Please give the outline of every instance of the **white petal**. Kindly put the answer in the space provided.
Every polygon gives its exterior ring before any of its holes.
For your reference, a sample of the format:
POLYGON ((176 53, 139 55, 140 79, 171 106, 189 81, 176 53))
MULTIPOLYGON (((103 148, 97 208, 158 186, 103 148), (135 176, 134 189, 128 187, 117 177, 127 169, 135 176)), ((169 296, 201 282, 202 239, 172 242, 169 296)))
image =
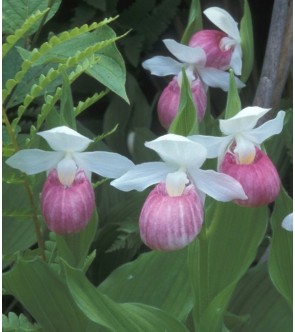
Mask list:
POLYGON ((216 137, 212 136, 198 135, 192 135, 194 136, 189 136, 188 138, 204 146, 207 150, 207 158, 214 158, 224 153, 224 152, 232 139, 232 136, 216 137))
POLYGON ((218 7, 212 7, 205 10, 204 13, 211 22, 213 23, 224 32, 234 39, 238 42, 240 42, 240 35, 238 27, 238 24, 227 11, 218 7))
POLYGON ((165 182, 166 184, 166 189, 169 196, 173 197, 177 196, 181 196, 185 188, 185 185, 189 183, 189 181, 185 172, 181 170, 171 173, 167 174, 165 182))
POLYGON ((256 151, 255 146, 252 142, 246 139, 241 135, 237 135, 235 138, 236 142, 236 146, 234 150, 234 153, 238 155, 239 160, 240 164, 251 164, 255 158, 256 151))
POLYGON ((290 214, 286 216, 283 220, 282 225, 283 228, 289 231, 293 231, 293 213, 290 213, 290 214))
POLYGON ((184 167, 193 166, 197 168, 201 167, 205 160, 207 155, 207 151, 203 146, 198 143, 192 141, 185 137, 179 135, 171 134, 167 134, 156 139, 152 141, 145 143, 145 146, 157 152, 163 161, 179 166, 178 167, 184 167))
POLYGON ((266 122, 260 126, 251 130, 249 134, 255 139, 255 143, 260 144, 265 140, 270 137, 274 135, 278 134, 282 131, 284 123, 285 112, 284 111, 280 111, 275 118, 266 122))
POLYGON ((72 158, 67 157, 65 158, 64 158, 58 163, 57 168, 58 177, 60 182, 65 186, 70 186, 72 183, 74 181, 77 169, 77 166, 75 162, 72 158))
POLYGON ((238 45, 235 45, 233 53, 231 59, 230 65, 236 75, 241 75, 242 69, 242 50, 240 44, 236 44, 238 45))
POLYGON ((64 153, 62 152, 49 151, 45 151, 37 149, 30 149, 28 150, 22 150, 18 152, 9 158, 6 162, 9 166, 20 170, 24 172, 29 175, 36 174, 50 169, 56 166, 60 160, 64 157, 64 153))
POLYGON ((176 168, 172 166, 162 162, 150 162, 133 166, 129 171, 119 178, 111 182, 111 185, 122 191, 129 191, 133 190, 142 191, 151 185, 158 183, 165 180, 167 174, 173 172, 177 170, 176 168))
POLYGON ((58 151, 75 151, 77 152, 85 150, 92 140, 65 126, 60 126, 62 127, 57 127, 47 131, 39 132, 38 135, 42 136, 48 143, 53 150, 58 151))
MULTIPOLYGON (((229 73, 215 68, 210 67, 206 67, 202 69, 198 69, 198 73, 203 82, 207 85, 211 87, 220 88, 225 91, 228 91, 229 87, 230 78, 229 73)), ((242 88, 246 85, 245 84, 235 77, 237 88, 242 88)))
POLYGON ((219 120, 220 124, 220 128, 221 132, 227 135, 245 131, 248 131, 254 128, 258 120, 265 114, 271 110, 267 109, 256 106, 252 107, 247 107, 242 110, 233 117, 229 119, 223 120, 219 120))
POLYGON ((156 56, 152 58, 147 60, 142 63, 143 68, 150 71, 152 75, 160 76, 177 75, 181 72, 181 67, 182 69, 183 64, 169 57, 160 56, 156 56))
POLYGON ((230 201, 234 199, 248 199, 240 183, 233 178, 225 174, 216 172, 212 170, 203 170, 189 169, 188 172, 197 188, 215 199, 222 202, 230 201))
POLYGON ((204 50, 200 47, 191 47, 179 43, 174 40, 170 39, 165 39, 163 41, 168 50, 178 59, 182 62, 184 63, 191 64, 198 64, 202 66, 204 66, 206 62, 206 54, 204 50))
POLYGON ((110 152, 99 151, 95 152, 88 152, 74 153, 73 157, 77 164, 81 169, 90 171, 105 177, 111 178, 115 178, 119 177, 128 171, 132 167, 134 166, 134 163, 127 158, 119 154, 110 152))

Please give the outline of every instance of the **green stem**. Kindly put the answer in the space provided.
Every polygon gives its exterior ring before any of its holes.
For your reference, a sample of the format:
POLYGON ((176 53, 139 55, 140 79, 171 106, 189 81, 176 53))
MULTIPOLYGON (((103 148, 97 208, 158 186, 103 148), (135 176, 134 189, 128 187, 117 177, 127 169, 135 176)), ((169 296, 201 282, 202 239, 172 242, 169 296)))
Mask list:
MULTIPOLYGON (((35 204, 33 192, 29 184, 27 177, 24 180, 24 185, 26 190, 29 197, 29 201, 31 206, 33 221, 34 223, 36 236, 42 259, 45 261, 45 250, 44 241, 41 233, 39 219, 38 220, 37 209, 36 204, 35 204)), ((12 143, 15 151, 16 152, 20 150, 17 142, 16 137, 14 130, 11 125, 6 113, 5 109, 3 107, 3 119, 10 137, 12 143)))

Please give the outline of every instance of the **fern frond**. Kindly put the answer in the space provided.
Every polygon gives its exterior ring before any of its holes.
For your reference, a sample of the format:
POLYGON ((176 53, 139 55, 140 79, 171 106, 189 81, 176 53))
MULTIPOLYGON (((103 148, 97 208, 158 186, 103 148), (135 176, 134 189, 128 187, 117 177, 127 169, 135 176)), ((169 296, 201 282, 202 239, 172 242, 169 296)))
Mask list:
MULTIPOLYGON (((40 48, 32 50, 29 58, 25 59, 21 66, 21 70, 17 73, 13 79, 9 79, 6 83, 5 88, 2 93, 2 102, 4 103, 6 99, 11 93, 16 86, 23 78, 30 68, 34 65, 38 64, 38 60, 48 52, 54 47, 79 36, 87 32, 100 28, 116 19, 117 17, 112 18, 107 18, 102 21, 98 23, 95 22, 90 25, 85 24, 79 28, 77 27, 69 31, 62 32, 60 35, 51 37, 49 41, 42 44, 40 48)), ((103 47, 108 46, 105 44, 103 47)))
POLYGON ((17 112, 18 116, 13 120, 12 125, 13 129, 17 125, 21 118, 24 113, 33 100, 41 94, 49 84, 50 84, 62 74, 62 72, 66 71, 73 67, 77 66, 81 61, 85 60, 85 58, 93 57, 93 54, 103 48, 114 43, 117 40, 123 36, 118 36, 120 37, 115 37, 108 40, 102 41, 88 47, 82 51, 77 51, 75 55, 67 59, 65 63, 60 63, 56 69, 51 68, 46 75, 42 75, 40 76, 38 84, 34 84, 31 89, 30 93, 25 97, 23 104, 19 106, 17 112))
POLYGON ((74 107, 74 112, 75 116, 77 116, 85 110, 87 109, 103 97, 110 91, 108 90, 106 90, 99 93, 95 93, 93 96, 89 97, 84 101, 80 101, 76 107, 74 107))
POLYGON ((4 57, 17 42, 20 39, 25 35, 27 31, 43 17, 49 10, 49 8, 47 8, 47 9, 43 11, 39 11, 39 10, 33 15, 26 19, 21 28, 17 29, 13 35, 9 35, 6 39, 6 43, 3 44, 2 49, 2 60, 4 57))
POLYGON ((43 330, 38 325, 34 324, 33 324, 22 314, 19 315, 21 316, 17 316, 14 312, 9 312, 7 316, 3 314, 2 315, 2 331, 8 331, 31 332, 40 332, 43 330))

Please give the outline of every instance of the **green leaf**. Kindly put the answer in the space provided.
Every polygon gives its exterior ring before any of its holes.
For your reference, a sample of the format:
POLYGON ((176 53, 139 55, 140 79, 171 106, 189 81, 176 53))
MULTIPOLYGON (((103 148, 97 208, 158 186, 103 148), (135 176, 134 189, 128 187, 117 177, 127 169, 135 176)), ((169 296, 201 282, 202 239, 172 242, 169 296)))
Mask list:
POLYGON ((200 2, 199 0, 191 0, 191 4, 189 14, 188 23, 183 34, 181 41, 182 44, 188 44, 189 41, 193 34, 201 30, 203 26, 202 21, 202 14, 200 2))
POLYGON ((77 131, 76 124, 74 110, 72 94, 70 82, 68 77, 65 72, 62 73, 63 81, 63 82, 61 94, 61 102, 60 109, 61 119, 63 123, 63 125, 65 125, 77 131))
POLYGON ((244 324, 236 326, 231 326, 227 320, 226 322, 231 332, 257 332, 274 331, 287 332, 292 331, 292 311, 286 302, 273 286, 269 278, 266 264, 261 264, 250 270, 243 278, 238 285, 230 305, 229 309, 234 313, 241 316, 245 315, 249 315, 250 319, 244 324))
POLYGON ((242 109, 241 107, 241 103, 238 91, 235 80, 235 77, 233 72, 230 68, 230 82, 225 112, 225 119, 228 119, 236 115, 242 109))
POLYGON ((187 78, 186 73, 184 69, 182 69, 182 79, 180 99, 178 111, 177 115, 174 119, 169 128, 169 133, 172 133, 185 136, 196 134, 198 134, 198 130, 197 113, 196 106, 194 103, 191 91, 190 84, 187 78))
POLYGON ((255 258, 258 247, 264 236, 268 220, 266 207, 258 208, 246 208, 230 203, 220 203, 213 201, 206 212, 205 219, 205 223, 199 236, 189 247, 189 268, 195 296, 194 318, 197 325, 202 331, 217 331, 222 328, 223 321, 223 317, 236 284, 245 273, 255 258))
POLYGON ((174 317, 182 321, 186 319, 193 305, 193 296, 190 283, 187 264, 187 249, 182 250, 169 253, 155 251, 143 254, 133 262, 125 264, 113 272, 98 288, 102 293, 106 294, 116 301, 121 302, 126 302, 143 303, 148 305, 157 307, 168 312, 174 317))
POLYGON ((61 235, 56 235, 57 247, 60 257, 64 258, 71 266, 79 268, 83 267, 91 245, 96 233, 98 222, 98 215, 96 211, 95 211, 90 221, 84 230, 78 233, 73 234, 61 235))
POLYGON ((243 61, 242 70, 241 81, 246 82, 251 73, 253 67, 254 59, 254 47, 252 21, 251 14, 248 2, 247 0, 244 0, 244 14, 242 19, 241 22, 240 32, 241 36, 241 45, 243 57, 243 61))
POLYGON ((271 280, 277 289, 292 308, 293 280, 293 233, 282 228, 282 221, 288 214, 292 212, 293 205, 292 200, 282 186, 281 192, 275 202, 275 205, 271 220, 272 231, 273 231, 272 235, 268 264, 269 271, 271 280))
POLYGON ((135 331, 154 331, 156 330, 163 331, 167 330, 173 332, 188 331, 180 322, 164 311, 145 305, 125 303, 121 304, 116 303, 96 289, 79 270, 74 270, 65 264, 66 281, 70 292, 77 305, 88 319, 112 331, 120 331, 124 332, 135 331))
POLYGON ((3 286, 7 294, 13 295, 26 309, 46 332, 63 331, 81 332, 82 331, 98 331, 98 326, 89 321, 76 305, 63 279, 53 268, 42 261, 38 258, 29 261, 19 257, 17 262, 11 270, 3 274, 3 286))
MULTIPOLYGON (((14 34, 15 30, 21 28, 24 23, 31 15, 35 15, 38 10, 42 12, 48 8, 48 0, 3 0, 2 14, 3 16, 3 34, 14 34)), ((53 1, 53 4, 46 19, 46 22, 52 18, 55 14, 60 6, 61 0, 53 1)), ((39 24, 34 24, 32 28, 29 30, 28 35, 29 35, 37 31, 39 24)))

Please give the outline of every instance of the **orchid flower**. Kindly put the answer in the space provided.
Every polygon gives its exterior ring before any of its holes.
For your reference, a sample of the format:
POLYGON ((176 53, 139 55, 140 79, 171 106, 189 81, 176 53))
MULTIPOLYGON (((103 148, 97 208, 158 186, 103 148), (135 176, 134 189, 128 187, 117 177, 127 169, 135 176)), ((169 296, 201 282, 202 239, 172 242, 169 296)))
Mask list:
MULTIPOLYGON (((197 79, 199 79, 207 86, 220 88, 227 92, 229 88, 229 74, 221 70, 206 66, 207 57, 205 51, 200 47, 192 47, 181 44, 171 39, 167 39, 163 41, 167 48, 179 61, 175 60, 171 57, 159 56, 154 57, 143 62, 143 67, 151 72, 151 74, 158 76, 164 76, 173 75, 178 77, 179 86, 181 86, 182 74, 182 68, 184 68, 187 76, 190 83, 197 79)), ((236 78, 237 87, 240 88, 245 86, 240 80, 236 78)))
POLYGON ((42 212, 49 229, 59 233, 73 233, 81 230, 88 222, 92 214, 95 207, 95 201, 94 192, 90 182, 92 172, 96 173, 104 177, 115 178, 120 176, 134 165, 130 160, 118 154, 109 152, 83 152, 92 141, 86 137, 71 129, 65 126, 55 128, 37 133, 46 140, 49 145, 54 151, 45 151, 38 149, 21 150, 8 159, 6 162, 9 166, 20 170, 30 175, 39 173, 45 171, 49 173, 42 190, 41 199, 42 212))
POLYGON ((230 119, 223 120, 219 120, 221 132, 226 136, 219 137, 196 135, 189 137, 192 140, 201 144, 207 148, 208 152, 208 158, 213 158, 218 157, 218 166, 219 170, 235 178, 241 183, 249 200, 236 201, 238 204, 250 206, 258 206, 267 204, 274 200, 278 193, 280 188, 280 182, 278 174, 274 166, 270 160, 260 148, 260 144, 268 138, 282 131, 285 112, 281 111, 277 114, 276 118, 268 121, 260 126, 256 127, 258 120, 270 110, 258 107, 247 107, 230 119))
POLYGON ((203 204, 206 193, 219 201, 229 201, 236 198, 243 199, 247 198, 240 184, 229 176, 210 170, 200 170, 207 156, 207 151, 203 146, 179 135, 167 134, 145 144, 145 146, 157 152, 163 161, 144 163, 133 167, 122 176, 111 182, 114 187, 124 191, 136 190, 141 191, 154 184, 158 184, 152 191, 145 202, 140 215, 140 234, 143 241, 151 248, 159 250, 175 250, 183 247, 193 240, 200 230, 203 219, 203 204))
POLYGON ((195 186, 198 191, 207 194, 220 201, 229 201, 235 198, 245 199, 246 197, 239 183, 230 177, 211 170, 204 170, 200 169, 207 156, 207 151, 202 145, 192 141, 182 136, 173 134, 167 134, 145 144, 145 146, 157 152, 163 161, 157 162, 149 162, 133 166, 122 176, 112 181, 111 185, 121 190, 126 191, 134 190, 141 191, 154 184, 165 182, 167 191, 170 196, 177 196, 181 195, 186 185, 190 182, 195 186))
POLYGON ((288 214, 283 220, 282 225, 282 226, 285 230, 289 231, 293 231, 293 213, 288 214))
POLYGON ((219 69, 226 70, 231 67, 236 75, 241 75, 242 65, 242 54, 240 33, 237 24, 230 14, 223 9, 216 7, 212 7, 205 10, 204 13, 210 21, 223 31, 211 30, 202 30, 194 34, 189 41, 189 46, 194 47, 202 47, 206 53, 207 59, 207 66, 214 67, 219 69))

